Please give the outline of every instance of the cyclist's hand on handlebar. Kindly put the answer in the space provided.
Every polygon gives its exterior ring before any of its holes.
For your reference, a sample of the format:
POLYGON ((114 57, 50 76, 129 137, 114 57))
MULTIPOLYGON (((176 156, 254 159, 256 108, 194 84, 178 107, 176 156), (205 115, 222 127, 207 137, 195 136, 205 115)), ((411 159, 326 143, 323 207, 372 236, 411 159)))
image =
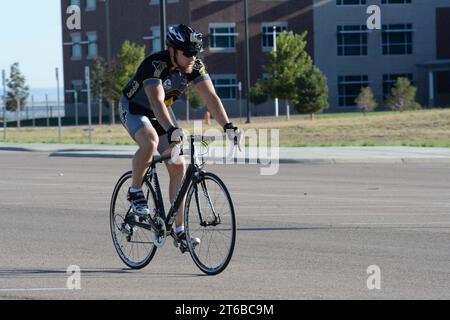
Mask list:
POLYGON ((175 127, 170 127, 167 131, 169 145, 170 145, 169 149, 164 152, 164 154, 169 153, 166 155, 170 154, 171 156, 171 162, 175 164, 178 164, 181 160, 180 156, 184 155, 183 154, 182 144, 186 137, 183 129, 175 127))
POLYGON ((243 137, 241 129, 240 129, 232 124, 233 123, 229 123, 224 126, 224 130, 227 135, 227 138, 233 141, 234 141, 234 145, 238 147, 239 151, 242 151, 241 148, 242 139, 243 137))
POLYGON ((167 131, 168 140, 169 144, 172 147, 176 145, 181 144, 186 138, 185 134, 183 129, 176 127, 171 126, 167 131))

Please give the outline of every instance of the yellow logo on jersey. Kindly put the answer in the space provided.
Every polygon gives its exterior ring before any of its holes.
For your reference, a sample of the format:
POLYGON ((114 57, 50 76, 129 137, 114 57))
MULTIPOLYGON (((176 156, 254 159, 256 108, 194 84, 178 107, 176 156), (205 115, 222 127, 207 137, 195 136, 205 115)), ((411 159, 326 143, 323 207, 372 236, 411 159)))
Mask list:
POLYGON ((174 97, 169 97, 171 98, 167 98, 165 101, 165 103, 166 107, 170 107, 174 102, 174 97))
POLYGON ((154 77, 159 78, 160 78, 161 74, 166 67, 167 69, 167 64, 166 62, 158 61, 154 61, 153 63, 154 69, 155 67, 154 77))

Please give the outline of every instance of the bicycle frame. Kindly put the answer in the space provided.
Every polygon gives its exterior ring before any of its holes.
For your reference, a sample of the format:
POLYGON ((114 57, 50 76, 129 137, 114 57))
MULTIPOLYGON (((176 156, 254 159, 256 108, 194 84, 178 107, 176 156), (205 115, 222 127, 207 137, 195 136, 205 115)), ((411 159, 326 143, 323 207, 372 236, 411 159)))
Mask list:
MULTIPOLYGON (((186 171, 183 182, 167 215, 166 216, 160 184, 156 170, 156 164, 161 163, 172 158, 169 156, 163 157, 155 160, 151 163, 144 179, 147 179, 154 187, 156 198, 157 215, 161 217, 165 222, 168 235, 172 232, 172 226, 175 221, 181 203, 186 195, 191 183, 196 181, 203 171, 197 163, 198 157, 195 151, 195 136, 190 136, 191 152, 191 162, 186 171)), ((132 222, 133 225, 149 230, 150 230, 155 226, 151 218, 149 221, 151 226, 137 222, 132 222)))

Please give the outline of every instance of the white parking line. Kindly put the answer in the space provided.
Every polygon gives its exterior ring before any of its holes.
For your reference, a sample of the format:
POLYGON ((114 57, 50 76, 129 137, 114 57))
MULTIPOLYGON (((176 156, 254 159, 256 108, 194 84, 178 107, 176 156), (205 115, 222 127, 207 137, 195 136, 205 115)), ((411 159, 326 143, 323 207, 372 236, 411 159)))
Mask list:
POLYGON ((423 222, 397 223, 353 223, 339 223, 339 225, 420 225, 450 225, 450 221, 446 221, 448 222, 423 222))
POLYGON ((13 288, 9 289, 0 289, 0 292, 16 292, 33 291, 74 291, 76 290, 65 288, 13 288))

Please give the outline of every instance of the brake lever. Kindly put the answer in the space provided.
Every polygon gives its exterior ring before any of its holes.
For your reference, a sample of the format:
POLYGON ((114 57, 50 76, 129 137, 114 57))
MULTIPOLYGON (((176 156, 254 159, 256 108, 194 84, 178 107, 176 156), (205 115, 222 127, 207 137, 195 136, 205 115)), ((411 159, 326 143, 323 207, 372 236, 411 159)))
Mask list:
POLYGON ((237 136, 236 135, 234 138, 234 144, 235 148, 237 145, 239 152, 242 152, 241 143, 240 139, 239 141, 237 136))
POLYGON ((184 154, 183 145, 182 143, 178 145, 175 145, 171 153, 171 161, 170 159, 171 164, 181 164, 181 158, 184 154))

